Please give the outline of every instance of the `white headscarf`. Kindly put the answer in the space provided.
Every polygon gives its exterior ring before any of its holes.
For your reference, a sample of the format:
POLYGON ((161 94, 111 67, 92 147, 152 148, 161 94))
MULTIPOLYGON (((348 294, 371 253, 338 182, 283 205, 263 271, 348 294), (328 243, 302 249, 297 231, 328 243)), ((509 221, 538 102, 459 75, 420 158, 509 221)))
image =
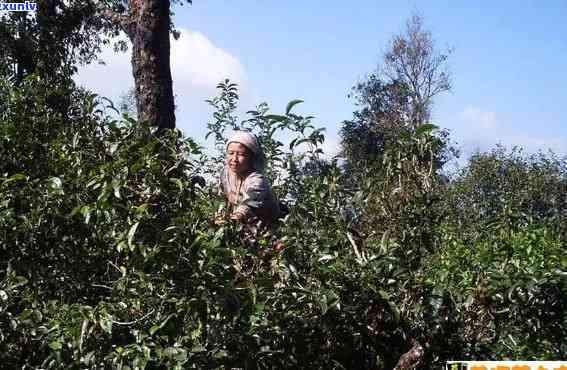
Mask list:
POLYGON ((255 136, 249 132, 243 131, 235 131, 231 136, 227 142, 226 149, 228 149, 228 144, 235 142, 239 143, 243 145, 251 151, 253 155, 252 162, 252 168, 258 171, 263 171, 265 163, 265 159, 264 154, 261 147, 258 142, 255 136))

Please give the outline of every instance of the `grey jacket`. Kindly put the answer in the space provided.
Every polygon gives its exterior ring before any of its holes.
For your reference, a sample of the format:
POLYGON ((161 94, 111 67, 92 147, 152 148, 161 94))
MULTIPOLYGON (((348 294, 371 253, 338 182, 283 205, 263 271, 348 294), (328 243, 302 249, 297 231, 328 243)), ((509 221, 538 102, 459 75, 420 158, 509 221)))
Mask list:
POLYGON ((269 224, 277 219, 280 215, 280 211, 279 204, 266 178, 261 172, 255 171, 250 172, 245 178, 241 179, 225 166, 221 172, 220 183, 220 189, 228 201, 230 212, 243 212, 247 217, 255 216, 264 222, 269 224))

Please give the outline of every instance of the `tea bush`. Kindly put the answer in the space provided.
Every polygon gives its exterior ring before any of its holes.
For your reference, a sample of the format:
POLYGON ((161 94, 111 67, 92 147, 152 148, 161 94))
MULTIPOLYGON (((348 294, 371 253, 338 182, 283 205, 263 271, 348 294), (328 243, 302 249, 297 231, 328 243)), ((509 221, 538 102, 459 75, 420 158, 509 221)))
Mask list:
MULTIPOLYGON (((335 161, 321 157, 322 130, 313 127, 312 118, 293 113, 298 101, 291 101, 283 114, 274 114, 262 103, 241 122, 235 115, 239 91, 228 80, 219 85, 219 96, 210 100, 215 112, 208 128, 221 152, 209 158, 195 141, 174 130, 158 133, 127 116, 115 120, 111 103, 72 86, 55 88, 32 76, 19 87, 1 85, 0 134, 0 362, 4 368, 62 368, 173 369, 200 368, 304 368, 393 369, 402 355, 414 347, 424 349, 417 368, 430 369, 452 358, 558 359, 565 350, 566 257, 560 219, 565 172, 552 171, 545 182, 534 174, 532 184, 556 184, 551 187, 529 187, 521 198, 536 201, 545 193, 546 210, 517 201, 515 190, 509 192, 511 201, 501 207, 476 191, 491 188, 493 179, 473 161, 467 171, 447 185, 437 171, 436 154, 446 146, 445 135, 429 124, 388 144, 377 177, 371 168, 354 181, 335 161), (241 224, 214 225, 215 213, 222 203, 212 179, 221 164, 227 128, 250 129, 258 135, 267 155, 269 175, 280 198, 290 203, 290 214, 271 232, 258 233, 254 247, 242 237, 241 224), (270 248, 276 239, 285 245, 283 253, 273 253, 270 248)), ((495 167, 508 163, 498 156, 491 160, 495 167)))

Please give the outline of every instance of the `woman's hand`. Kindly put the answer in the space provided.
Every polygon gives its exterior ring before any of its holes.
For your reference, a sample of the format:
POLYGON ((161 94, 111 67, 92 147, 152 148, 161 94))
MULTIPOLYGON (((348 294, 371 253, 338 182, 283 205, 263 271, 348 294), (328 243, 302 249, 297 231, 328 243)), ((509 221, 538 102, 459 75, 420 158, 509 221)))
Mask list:
POLYGON ((230 215, 230 219, 233 221, 243 222, 245 221, 247 217, 247 213, 246 212, 241 210, 237 210, 230 215))
POLYGON ((224 225, 227 221, 225 217, 221 215, 222 216, 217 216, 214 220, 214 224, 218 226, 220 226, 224 225))

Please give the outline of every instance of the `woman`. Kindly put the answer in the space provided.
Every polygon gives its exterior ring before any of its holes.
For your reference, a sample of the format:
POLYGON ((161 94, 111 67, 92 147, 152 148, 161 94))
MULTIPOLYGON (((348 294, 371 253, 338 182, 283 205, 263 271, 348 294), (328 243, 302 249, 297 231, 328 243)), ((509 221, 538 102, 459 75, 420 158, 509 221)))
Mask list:
POLYGON ((268 226, 279 218, 281 213, 278 202, 267 180, 263 174, 264 155, 254 135, 244 131, 235 131, 228 141, 226 148, 226 162, 221 175, 220 182, 221 190, 227 201, 229 209, 229 216, 231 220, 247 223, 251 223, 257 220, 268 226))

